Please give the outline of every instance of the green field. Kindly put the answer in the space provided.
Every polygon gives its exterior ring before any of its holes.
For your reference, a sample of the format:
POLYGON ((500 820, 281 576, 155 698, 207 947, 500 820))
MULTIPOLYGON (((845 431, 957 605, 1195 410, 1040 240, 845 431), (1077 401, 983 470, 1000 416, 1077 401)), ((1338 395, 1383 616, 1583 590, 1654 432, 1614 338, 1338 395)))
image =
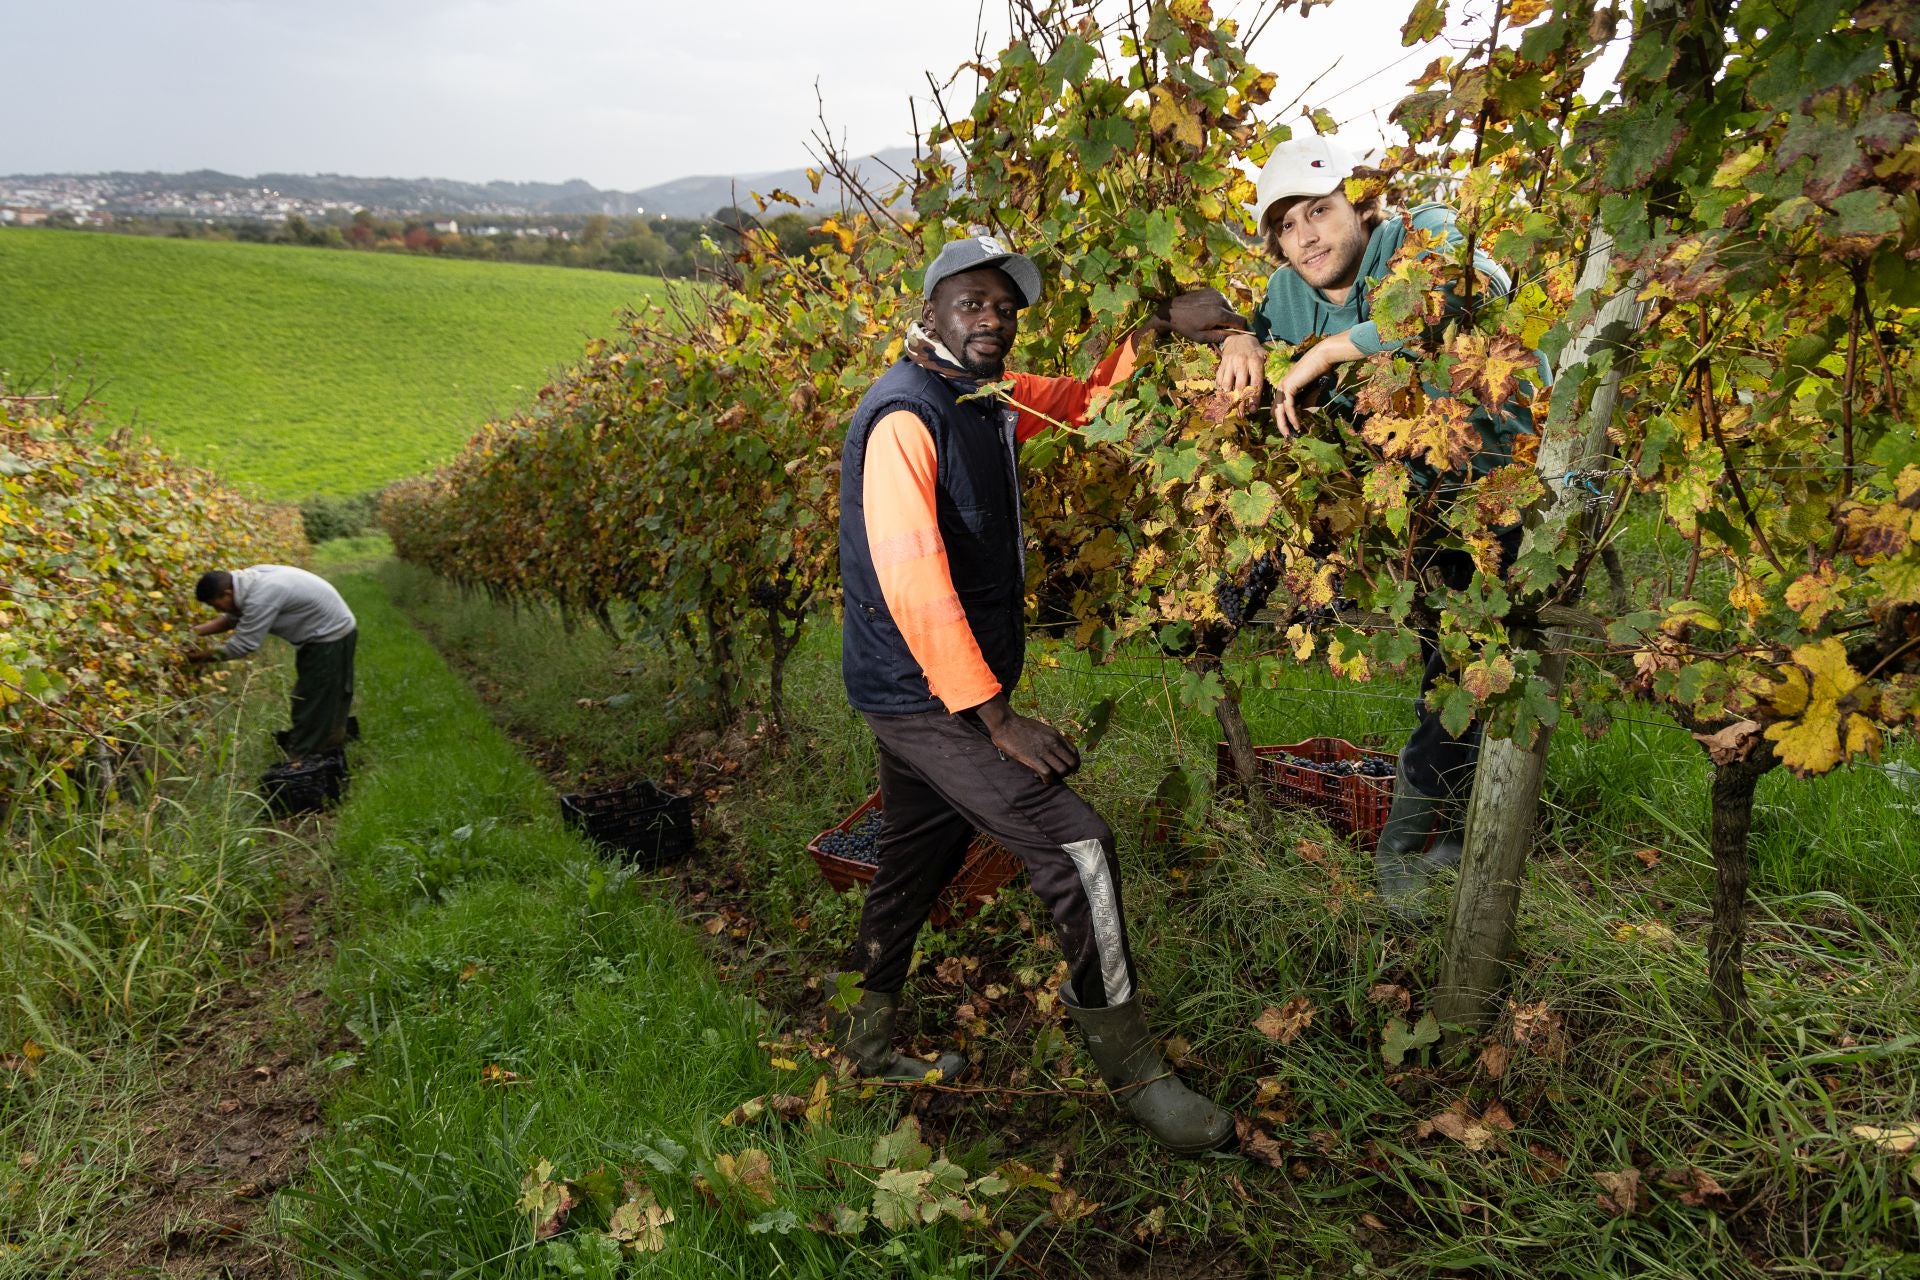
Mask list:
POLYGON ((65 374, 96 384, 109 422, 137 421, 174 450, 275 498, 350 493, 377 487, 447 457, 487 418, 525 404, 556 367, 576 357, 586 336, 613 330, 617 311, 661 293, 660 280, 619 274, 288 247, 15 229, 0 232, 0 366, 16 385, 40 386, 65 374))

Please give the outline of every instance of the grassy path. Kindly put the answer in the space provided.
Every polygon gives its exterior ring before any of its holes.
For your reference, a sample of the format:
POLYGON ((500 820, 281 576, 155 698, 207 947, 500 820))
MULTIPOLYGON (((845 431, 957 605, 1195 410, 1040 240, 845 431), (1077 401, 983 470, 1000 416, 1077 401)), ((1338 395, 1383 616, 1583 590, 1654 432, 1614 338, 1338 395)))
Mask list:
MULTIPOLYGON (((1271 1131, 1273 1168, 1250 1160, 1171 1161, 1082 1092, 1088 1066, 1044 1003, 1056 956, 1039 904, 1018 886, 970 923, 920 935, 921 963, 906 992, 915 1029, 964 1041, 979 1067, 966 1084, 1020 1086, 1024 1095, 977 1093, 928 1117, 950 1146, 1058 1170, 1095 1209, 1004 1219, 1022 1239, 1016 1262, 989 1248, 989 1273, 1104 1276, 1392 1275, 1737 1277, 1910 1275, 1920 1240, 1914 1157, 1876 1144, 1869 1134, 1910 1122, 1920 1104, 1920 969, 1911 907, 1920 877, 1920 845, 1889 777, 1868 769, 1810 782, 1771 777, 1763 795, 1749 969, 1764 1015, 1760 1044, 1742 1051, 1715 1031, 1702 975, 1709 868, 1693 841, 1705 808, 1698 750, 1678 731, 1632 722, 1596 742, 1569 733, 1556 740, 1550 824, 1529 876, 1512 1007, 1482 1045, 1449 1059, 1426 1010, 1439 940, 1382 924, 1366 854, 1297 819, 1262 841, 1231 806, 1194 807, 1177 841, 1147 837, 1149 803, 1171 760, 1201 772, 1211 767, 1213 726, 1179 712, 1151 663, 1091 670, 1037 649, 1030 701, 1057 724, 1072 724, 1096 698, 1125 690, 1124 702, 1077 782, 1119 829, 1133 941, 1161 1031, 1187 1078, 1271 1131), (1267 1031, 1283 1007, 1312 1014, 1295 1033, 1267 1031), (1634 1187, 1631 1211, 1598 1197, 1608 1188, 1634 1187)), ((684 908, 724 926, 712 941, 727 981, 801 1020, 819 1003, 806 982, 846 951, 857 901, 824 891, 803 844, 872 787, 871 737, 844 704, 831 631, 817 627, 788 671, 795 740, 777 751, 754 739, 751 716, 729 733, 700 732, 690 676, 643 633, 620 645, 590 627, 571 634, 540 609, 499 607, 401 564, 380 576, 485 694, 490 711, 563 782, 665 769, 702 795, 708 844, 675 878, 684 908)), ((1274 688, 1250 691, 1248 713, 1264 742, 1326 732, 1386 744, 1405 732, 1405 691, 1325 689, 1322 674, 1290 671, 1274 688)))
POLYGON ((876 1140, 895 1126, 887 1103, 835 1108, 832 1095, 812 1118, 767 1113, 732 1126, 720 1122, 737 1105, 767 1094, 818 1098, 838 1087, 801 1045, 778 1040, 769 1014, 719 983, 693 932, 626 870, 603 864, 559 822, 547 783, 494 728, 477 700, 367 576, 336 577, 361 621, 359 713, 365 731, 354 788, 336 823, 336 862, 349 923, 329 992, 357 1046, 335 1062, 342 1084, 328 1114, 332 1129, 283 1217, 300 1253, 327 1276, 501 1276, 654 1274, 674 1277, 881 1274, 958 1277, 959 1229, 953 1221, 865 1239, 806 1228, 872 1204, 876 1140), (659 1235, 660 1252, 628 1250, 597 1229, 639 1183, 672 1218, 659 1235), (573 1180, 566 1232, 540 1244, 522 1198, 554 1208, 563 1178, 573 1180))

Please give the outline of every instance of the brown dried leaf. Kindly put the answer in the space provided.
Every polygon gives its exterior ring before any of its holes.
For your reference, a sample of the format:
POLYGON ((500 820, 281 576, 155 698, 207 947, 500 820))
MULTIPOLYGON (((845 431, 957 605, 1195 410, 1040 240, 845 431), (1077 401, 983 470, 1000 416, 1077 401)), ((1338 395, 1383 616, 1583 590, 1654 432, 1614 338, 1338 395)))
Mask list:
POLYGON ((1249 1159, 1272 1168, 1284 1168, 1286 1158, 1285 1147, 1245 1116, 1236 1116, 1235 1127, 1242 1153, 1249 1159))
POLYGON ((776 1198, 770 1157, 766 1152, 755 1149, 749 1149, 736 1156, 723 1153, 714 1156, 713 1171, 718 1179, 746 1197, 771 1205, 776 1198))
POLYGON ((1681 1204, 1691 1207, 1721 1206, 1731 1200, 1724 1187, 1712 1176, 1696 1166, 1690 1166, 1683 1170, 1675 1171, 1677 1175, 1664 1179, 1689 1188, 1678 1197, 1681 1204))
POLYGON ((1644 867, 1650 870, 1657 865, 1661 857, 1661 851, 1653 848, 1645 848, 1633 851, 1632 857, 1641 862, 1644 867))
MULTIPOLYGON (((1463 1099, 1455 1102, 1444 1111, 1419 1124, 1416 1130, 1417 1136, 1424 1139, 1438 1133, 1459 1143, 1472 1153, 1482 1151, 1498 1139, 1498 1131, 1482 1117, 1474 1116, 1469 1104, 1463 1099)), ((1500 1113, 1503 1118, 1505 1114, 1503 1107, 1500 1113)))
POLYGON ((1282 1045, 1291 1045, 1312 1021, 1314 1014, 1313 1004, 1305 996, 1295 996, 1278 1009, 1268 1006, 1252 1026, 1265 1037, 1282 1045))
POLYGON ((1561 1016, 1552 1011, 1544 1000, 1522 1006, 1509 1002, 1513 1023, 1513 1039, 1518 1044, 1527 1046, 1533 1053, 1549 1061, 1558 1062, 1564 1061, 1571 1048, 1571 1042, 1565 1031, 1561 1016))
POLYGON ((1411 1003, 1411 993, 1407 987, 1397 983, 1382 982, 1371 985, 1368 990, 1367 999, 1371 1004, 1384 1005, 1401 1013, 1409 1012, 1411 1003))
POLYGON ((1696 733, 1692 735, 1707 752, 1712 762, 1717 765, 1726 765, 1745 760, 1761 739, 1764 727, 1754 720, 1741 720, 1709 734, 1696 733))
POLYGON ((1099 1203, 1086 1200, 1070 1188, 1063 1188, 1049 1195, 1049 1207, 1058 1223, 1065 1225, 1090 1216, 1101 1207, 1099 1203))
POLYGON ((1564 1172, 1568 1163, 1567 1159, 1552 1149, 1538 1142, 1530 1142, 1527 1146, 1527 1152, 1538 1164, 1528 1169, 1529 1176, 1537 1183, 1550 1182, 1564 1172))
POLYGON ((1638 1204, 1640 1176, 1638 1169, 1628 1168, 1616 1171, 1597 1172, 1592 1175, 1604 1190, 1596 1196, 1596 1204, 1617 1216, 1628 1216, 1634 1212, 1638 1204))
POLYGON ((1499 1042, 1491 1042, 1484 1046, 1478 1058, 1479 1063, 1489 1080, 1499 1080, 1505 1073, 1511 1054, 1509 1047, 1499 1042))

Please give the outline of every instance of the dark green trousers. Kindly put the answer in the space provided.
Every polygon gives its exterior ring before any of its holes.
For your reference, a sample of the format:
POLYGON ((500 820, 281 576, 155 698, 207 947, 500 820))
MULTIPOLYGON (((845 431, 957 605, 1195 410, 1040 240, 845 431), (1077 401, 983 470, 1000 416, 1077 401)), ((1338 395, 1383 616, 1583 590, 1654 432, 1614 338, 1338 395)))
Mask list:
POLYGON ((296 649, 296 681, 292 696, 292 730, 284 746, 289 756, 299 758, 342 747, 347 739, 347 727, 353 696, 354 658, 357 630, 337 640, 304 644, 296 649))

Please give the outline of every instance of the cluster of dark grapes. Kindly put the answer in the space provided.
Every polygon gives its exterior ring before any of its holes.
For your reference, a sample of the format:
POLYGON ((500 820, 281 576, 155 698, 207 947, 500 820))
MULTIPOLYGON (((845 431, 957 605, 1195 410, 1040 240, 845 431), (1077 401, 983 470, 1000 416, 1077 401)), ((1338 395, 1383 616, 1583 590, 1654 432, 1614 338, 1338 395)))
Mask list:
POLYGON ((878 840, 884 824, 884 814, 877 811, 871 813, 847 830, 830 832, 821 839, 820 848, 826 853, 870 865, 878 865, 878 840))
POLYGON ((765 608, 776 607, 786 599, 790 585, 785 580, 773 580, 758 583, 748 589, 748 598, 753 604, 765 608))
POLYGON ((1216 594, 1227 622, 1234 627, 1240 627, 1247 618, 1264 607, 1280 578, 1279 564, 1271 553, 1264 553, 1248 566, 1244 581, 1236 582, 1229 574, 1221 573, 1216 584, 1216 594))
POLYGON ((1335 777, 1359 776, 1373 778, 1390 778, 1394 776, 1395 766, 1393 760, 1370 756, 1352 760, 1318 761, 1287 754, 1274 757, 1278 763, 1335 777))

